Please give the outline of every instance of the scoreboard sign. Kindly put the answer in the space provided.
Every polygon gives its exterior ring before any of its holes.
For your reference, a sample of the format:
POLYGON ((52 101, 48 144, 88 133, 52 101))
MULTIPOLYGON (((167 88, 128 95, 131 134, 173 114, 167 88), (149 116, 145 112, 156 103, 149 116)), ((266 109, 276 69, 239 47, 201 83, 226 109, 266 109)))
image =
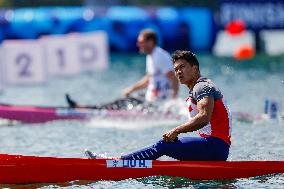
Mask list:
POLYGON ((2 48, 2 52, 3 58, 1 59, 2 65, 2 72, 4 79, 7 84, 38 84, 46 82, 46 75, 44 61, 42 56, 43 52, 41 46, 37 40, 15 40, 9 41, 10 40, 3 42, 2 48))

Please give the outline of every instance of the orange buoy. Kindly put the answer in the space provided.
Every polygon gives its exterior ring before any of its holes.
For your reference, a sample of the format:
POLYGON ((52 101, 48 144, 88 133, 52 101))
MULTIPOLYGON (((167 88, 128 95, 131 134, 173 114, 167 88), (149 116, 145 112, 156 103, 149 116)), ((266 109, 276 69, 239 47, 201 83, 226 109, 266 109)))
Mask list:
POLYGON ((233 35, 238 35, 244 31, 246 30, 245 23, 241 20, 234 20, 232 21, 227 24, 225 29, 228 34, 233 35))
POLYGON ((234 58, 237 60, 241 60, 250 59, 254 57, 255 55, 255 50, 252 46, 248 45, 241 45, 239 48, 238 47, 234 53, 234 58))

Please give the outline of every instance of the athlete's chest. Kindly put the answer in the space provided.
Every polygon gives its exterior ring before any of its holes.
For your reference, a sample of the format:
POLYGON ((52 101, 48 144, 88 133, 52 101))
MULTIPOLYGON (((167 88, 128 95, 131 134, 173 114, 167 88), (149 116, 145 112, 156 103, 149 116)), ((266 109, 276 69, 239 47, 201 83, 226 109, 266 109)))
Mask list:
POLYGON ((161 75, 162 73, 162 68, 160 63, 158 59, 157 60, 152 58, 148 58, 147 61, 146 65, 146 69, 148 73, 148 74, 155 75, 161 75))

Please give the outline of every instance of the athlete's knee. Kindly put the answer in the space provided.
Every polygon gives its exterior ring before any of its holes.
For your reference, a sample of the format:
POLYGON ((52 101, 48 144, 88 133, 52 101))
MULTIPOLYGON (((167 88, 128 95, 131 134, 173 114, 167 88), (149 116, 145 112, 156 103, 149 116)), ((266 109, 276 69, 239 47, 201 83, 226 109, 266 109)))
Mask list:
POLYGON ((227 147, 220 148, 217 150, 216 151, 215 157, 214 159, 218 161, 226 161, 228 159, 229 153, 229 147, 225 146, 227 147))
POLYGON ((164 147, 166 143, 166 142, 162 139, 158 141, 153 145, 153 149, 154 147, 157 151, 162 152, 164 151, 164 147))
POLYGON ((165 145, 166 144, 165 140, 162 139, 158 141, 154 144, 154 146, 159 147, 161 147, 165 145))
POLYGON ((229 153, 229 148, 228 148, 224 150, 223 155, 223 159, 221 160, 226 161, 228 159, 229 153))

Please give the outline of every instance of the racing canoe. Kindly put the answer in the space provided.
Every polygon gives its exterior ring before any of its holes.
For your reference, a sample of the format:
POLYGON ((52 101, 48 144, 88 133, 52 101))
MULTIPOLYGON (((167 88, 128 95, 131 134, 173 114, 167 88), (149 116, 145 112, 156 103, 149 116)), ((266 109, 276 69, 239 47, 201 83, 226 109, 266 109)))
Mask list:
POLYGON ((133 110, 115 110, 101 109, 79 108, 55 107, 28 106, 22 105, 14 105, 0 104, 0 118, 9 120, 18 121, 24 123, 42 123, 50 121, 59 120, 88 120, 94 118, 106 118, 133 119, 135 118, 147 120, 180 120, 184 116, 176 114, 164 112, 163 113, 159 112, 153 113, 154 112, 149 112, 133 110))
POLYGON ((245 178, 265 175, 269 174, 284 173, 284 161, 222 161, 218 162, 208 161, 175 161, 143 160, 116 160, 94 159, 70 158, 49 157, 29 156, 18 155, 0 154, 0 184, 7 184, 32 183, 51 183, 64 182, 78 180, 90 180, 94 181, 103 180, 120 180, 132 178, 138 178, 150 176, 166 176, 181 177, 199 180, 211 180, 245 178))
POLYGON ((49 121, 60 120, 79 120, 86 119, 90 116, 89 111, 86 110, 66 108, 54 107, 44 107, 17 105, 12 105, 0 104, 0 118, 5 119, 22 122, 25 123, 41 123, 49 121))

